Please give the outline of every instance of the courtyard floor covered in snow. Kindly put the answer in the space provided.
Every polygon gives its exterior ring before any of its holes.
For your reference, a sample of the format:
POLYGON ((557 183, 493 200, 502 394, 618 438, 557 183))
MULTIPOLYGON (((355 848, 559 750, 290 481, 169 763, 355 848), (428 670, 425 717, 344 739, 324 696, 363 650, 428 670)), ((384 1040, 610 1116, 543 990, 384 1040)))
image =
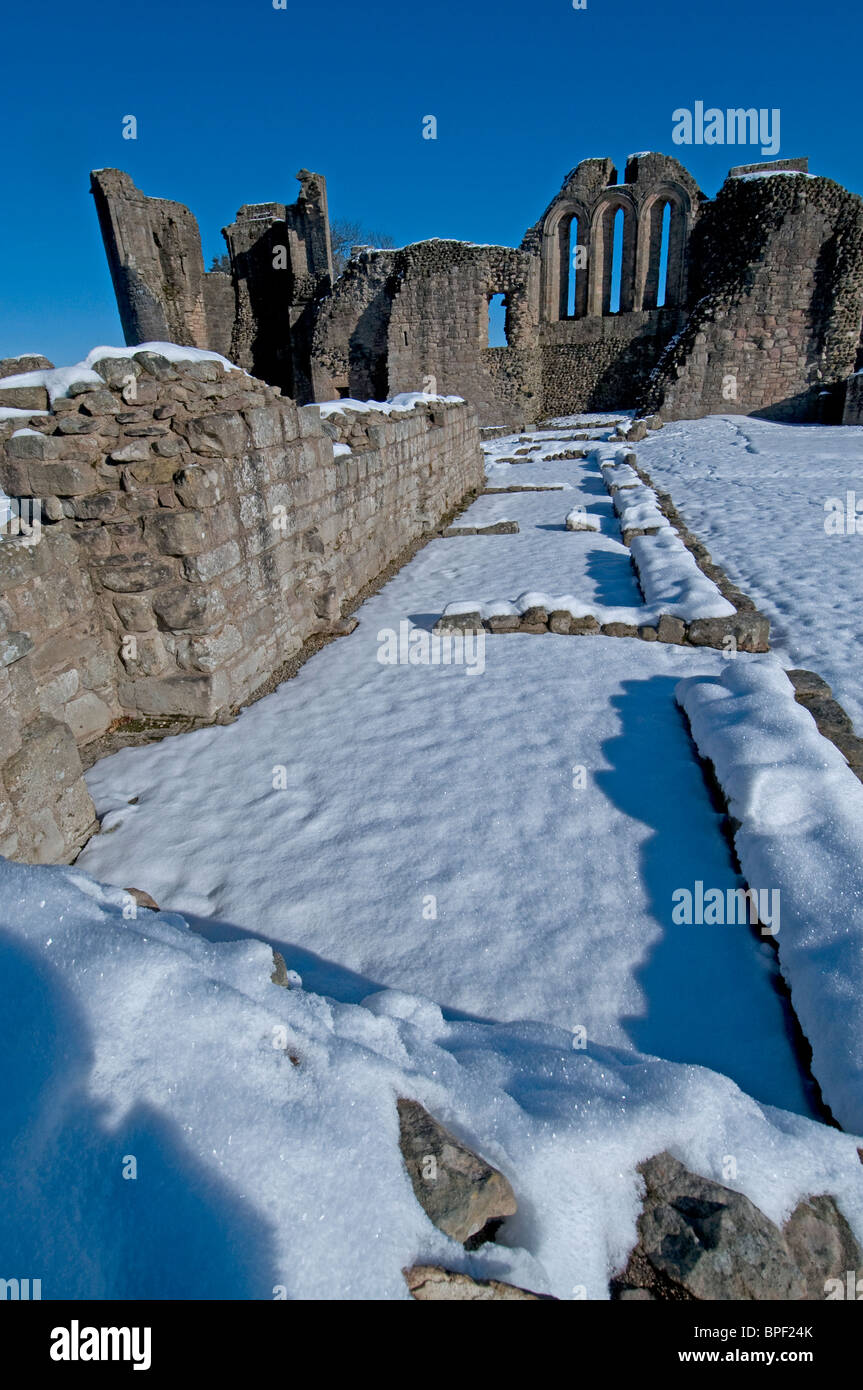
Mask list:
MULTIPOLYGON (((724 1181, 723 1159, 736 1155, 739 1187, 777 1221, 806 1193, 833 1192, 860 1240, 863 1235, 863 1176, 852 1137, 822 1123, 770 940, 750 925, 676 924, 674 894, 701 884, 723 891, 742 885, 675 693, 682 681, 805 658, 854 703, 818 647, 818 578, 796 550, 771 601, 773 569, 744 562, 752 545, 719 500, 731 462, 758 464, 724 419, 667 428, 639 448, 640 459, 737 582, 782 622, 779 654, 758 657, 604 636, 480 635, 470 665, 425 662, 432 627, 449 604, 510 600, 534 590, 633 613, 644 603, 597 458, 550 460, 585 429, 605 443, 611 430, 588 420, 534 434, 531 452, 510 463, 520 439, 495 440, 487 449, 489 486, 561 488, 480 496, 458 525, 518 521, 518 534, 436 538, 362 607, 356 632, 326 646, 275 692, 242 711, 237 721, 122 752, 93 766, 87 778, 102 824, 71 871, 4 866, 20 997, 50 1001, 51 974, 63 960, 71 1072, 45 1054, 40 1100, 21 1095, 12 1122, 23 1173, 63 1147, 64 1126, 89 1133, 94 1163, 79 1181, 97 1224, 111 1221, 99 1195, 99 1163, 143 1142, 162 1168, 179 1154, 178 1226, 193 1253, 209 1251, 210 1275, 180 1296, 270 1297, 273 1282, 295 1297, 407 1297, 400 1269, 426 1259, 557 1295, 602 1298, 634 1238, 640 1161, 667 1146, 697 1171, 724 1181), (394 1096, 414 1095, 512 1178, 521 1206, 494 1244, 470 1255, 435 1231, 416 1204, 398 1157, 394 1096), (270 985, 267 942, 303 983, 288 993, 270 985), (130 884, 151 894, 163 911, 124 919, 130 884), (274 1055, 267 1032, 287 1025, 299 1066, 274 1055), (565 517, 581 507, 599 526, 567 532, 565 517), (222 1191, 232 1216, 226 1225, 214 1215, 222 1191), (191 1172, 201 1173, 205 1199, 192 1196, 191 1172)), ((75 1293, 143 1297, 175 1236, 157 1219, 138 1271, 94 1257, 75 1272, 75 1293)), ((779 526, 804 506, 802 492, 779 493, 775 450, 762 492, 739 505, 758 516, 758 499, 772 497, 779 526)), ((52 1242, 53 1275, 61 1284, 77 1254, 71 1215, 52 1242)), ((823 464, 848 477, 863 431, 847 431, 852 458, 823 464)), ((745 422, 759 449, 773 427, 745 422)), ((849 596, 839 641, 852 641, 849 596)), ((24 1254, 40 1232, 15 1231, 24 1254)), ((130 1215, 114 1245, 134 1239, 130 1215)))

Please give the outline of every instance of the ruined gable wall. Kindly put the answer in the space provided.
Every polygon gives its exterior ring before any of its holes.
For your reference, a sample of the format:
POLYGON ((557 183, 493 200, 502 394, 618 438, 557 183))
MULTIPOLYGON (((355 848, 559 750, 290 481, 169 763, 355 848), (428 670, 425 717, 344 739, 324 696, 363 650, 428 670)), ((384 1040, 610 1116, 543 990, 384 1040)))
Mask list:
POLYGON ((565 177, 560 191, 526 235, 521 246, 541 258, 541 285, 542 415, 562 415, 579 410, 601 410, 633 404, 671 338, 685 323, 687 301, 688 241, 707 200, 679 161, 655 152, 629 156, 622 184, 610 158, 584 160, 565 177), (619 211, 624 217, 624 231, 620 278, 620 312, 611 312, 613 222, 619 211), (666 283, 666 305, 656 308, 660 283, 661 211, 666 202, 672 203, 666 283), (583 259, 579 267, 573 262, 576 245, 583 259))
POLYGON ((405 263, 393 304, 388 333, 389 386, 391 392, 421 388, 424 378, 432 378, 430 389, 464 396, 478 411, 483 424, 521 426, 536 419, 540 408, 538 342, 538 264, 533 256, 513 248, 431 240, 404 248, 405 263), (507 347, 488 347, 488 304, 492 295, 505 294, 507 347))
POLYGON ((419 389, 462 396, 478 410, 482 424, 505 424, 515 428, 536 419, 540 408, 538 334, 538 268, 535 256, 510 248, 438 240, 414 244, 397 251, 365 251, 353 258, 317 314, 312 357, 317 380, 360 399, 368 392, 393 394, 419 389), (506 294, 508 347, 488 347, 488 304, 492 295, 506 294))
MULTIPOLYGON (((92 828, 93 810, 82 781, 79 750, 122 717, 212 719, 248 699, 314 634, 332 631, 346 605, 400 553, 434 527, 466 494, 482 486, 483 470, 476 417, 464 404, 424 403, 397 417, 370 411, 323 420, 317 407, 300 408, 263 383, 211 360, 172 364, 152 352, 97 363, 102 383, 83 381, 44 414, 0 423, 0 484, 10 497, 35 500, 41 530, 34 545, 24 536, 0 536, 0 854, 44 863, 72 857, 92 828)), ((37 385, 24 409, 47 409, 46 393, 37 385)))
POLYGON ((842 383, 856 365, 863 300, 863 202, 831 180, 790 174, 767 177, 729 179, 706 214, 693 241, 693 287, 697 300, 685 328, 663 357, 639 403, 640 414, 662 413, 665 418, 692 418, 711 413, 756 413, 779 420, 841 419, 842 383))

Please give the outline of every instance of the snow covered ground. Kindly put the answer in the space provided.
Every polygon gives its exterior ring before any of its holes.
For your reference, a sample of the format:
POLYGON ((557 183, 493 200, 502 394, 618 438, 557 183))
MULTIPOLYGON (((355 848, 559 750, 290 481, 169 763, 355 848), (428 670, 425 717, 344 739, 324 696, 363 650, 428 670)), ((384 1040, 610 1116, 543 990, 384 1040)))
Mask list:
MULTIPOLYGON (((672 891, 699 880, 724 887, 738 882, 672 695, 680 676, 719 672, 722 656, 624 639, 516 635, 485 640, 481 674, 459 666, 382 664, 382 637, 405 621, 429 629, 449 598, 475 584, 525 588, 530 579, 638 597, 626 548, 610 535, 566 532, 564 515, 579 497, 616 525, 594 461, 534 465, 546 483, 569 482, 572 491, 482 497, 462 519, 477 526, 509 516, 520 520, 519 535, 436 539, 363 607, 355 634, 323 650, 276 693, 243 712, 236 724, 122 752, 91 769, 88 780, 104 829, 81 854, 78 864, 104 882, 143 888, 162 905, 193 916, 212 939, 253 932, 276 944, 310 987, 353 1002, 381 986, 426 995, 451 1012, 494 1021, 522 1018, 585 1030, 589 1039, 717 1068, 769 1103, 808 1111, 772 981, 773 954, 743 931, 673 928, 672 891), (708 999, 686 987, 694 971, 713 981, 708 999)), ((528 466, 490 468, 490 483, 512 475, 529 482, 528 466)))
POLYGON ((700 421, 670 423, 638 446, 639 458, 657 486, 670 492, 683 517, 727 573, 772 620, 771 646, 785 665, 817 670, 833 687, 836 697, 863 731, 863 531, 828 534, 824 525, 834 513, 824 508, 831 498, 847 509, 847 493, 863 504, 863 428, 784 425, 742 417, 709 417, 700 421))
MULTIPOLYGON (((596 460, 543 461, 574 429, 561 423, 528 463, 510 463, 517 439, 489 445, 490 485, 562 485, 563 491, 482 496, 461 519, 472 526, 515 518, 519 534, 436 539, 360 609, 358 630, 321 650, 289 681, 230 724, 124 751, 94 766, 87 778, 103 824, 72 871, 3 866, 0 937, 9 959, 0 980, 14 1050, 4 1073, 0 1231, 22 1268, 46 1268, 45 1296, 267 1297, 406 1297, 401 1268, 425 1260, 568 1297, 601 1298, 635 1238, 638 1162, 664 1148, 719 1182, 734 1156, 737 1187, 779 1222, 806 1193, 831 1192, 863 1239, 863 1175, 854 1138, 818 1122, 792 1041, 771 946, 746 925, 677 925, 672 914, 679 890, 740 886, 674 696, 681 678, 720 683, 731 665, 720 653, 603 637, 488 636, 473 666, 422 664, 423 642, 444 607, 461 596, 543 589, 610 604, 638 605, 641 599, 596 460), (510 1177, 521 1207, 495 1243, 470 1256, 431 1226, 416 1203, 398 1151, 395 1097, 413 1096, 510 1177), (304 986, 289 992, 271 984, 267 942, 278 947, 304 986), (149 891, 164 911, 124 918, 129 885, 149 891), (600 531, 566 532, 565 517, 578 505, 599 518, 600 531), (416 661, 391 664, 392 634, 411 633, 416 661), (142 1180, 123 1182, 122 1155, 143 1155, 142 1180)), ((777 669, 774 658, 739 655, 735 670, 777 669)))
POLYGON ((4 1023, 4 1064, 0 1077, 0 1241, 6 1268, 42 1280, 42 1298, 409 1298, 401 1269, 421 1261, 515 1282, 563 1298, 606 1298, 608 1272, 622 1264, 634 1240, 639 1201, 636 1163, 667 1147, 697 1171, 722 1181, 726 1156, 736 1158, 739 1186, 775 1221, 783 1221, 805 1193, 832 1191, 859 1237, 863 1232, 863 1199, 854 1139, 803 1117, 761 1106, 717 1073, 593 1045, 576 1051, 568 1030, 533 1024, 446 1023, 435 1006, 389 992, 354 1006, 271 984, 271 952, 255 939, 212 945, 169 913, 123 916, 126 894, 101 889, 79 871, 4 865, 0 949, 0 1010, 4 1023), (432 1226, 416 1201, 399 1151, 396 1097, 414 1097, 511 1177, 521 1208, 494 1243, 471 1255, 432 1226))

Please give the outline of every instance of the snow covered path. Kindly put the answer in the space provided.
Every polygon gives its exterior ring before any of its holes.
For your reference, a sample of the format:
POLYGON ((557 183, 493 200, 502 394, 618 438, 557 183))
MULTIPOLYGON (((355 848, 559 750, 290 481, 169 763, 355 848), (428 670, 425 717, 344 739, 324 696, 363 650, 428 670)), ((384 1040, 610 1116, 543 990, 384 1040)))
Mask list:
POLYGON ((772 621, 771 646, 786 666, 814 669, 832 685, 836 696, 859 728, 863 727, 863 534, 827 534, 825 503, 832 498, 846 506, 849 491, 863 504, 863 428, 787 425, 731 416, 669 424, 639 445, 639 457, 656 485, 670 492, 682 516, 734 582, 740 585, 772 621))
POLYGON ((87 778, 104 826, 77 863, 107 883, 144 888, 164 907, 180 911, 213 940, 253 935, 277 944, 309 988, 354 1003, 382 986, 431 997, 452 1014, 496 1021, 527 1019, 585 1031, 588 1041, 712 1067, 767 1103, 811 1114, 787 1032, 770 948, 741 927, 673 926, 672 893, 700 881, 723 890, 739 885, 672 693, 679 677, 720 672, 721 655, 622 639, 516 635, 487 639, 484 669, 381 664, 379 634, 406 621, 428 629, 448 601, 474 584, 519 592, 535 581, 545 589, 604 590, 629 603, 639 601, 626 550, 614 535, 610 499, 596 491, 596 466, 573 461, 492 467, 491 484, 565 483, 566 492, 481 497, 461 521, 519 520, 520 535, 435 540, 360 610, 360 628, 312 658, 293 681, 242 713, 238 722, 119 754, 95 766, 87 778), (562 519, 579 501, 602 516, 602 533, 566 533, 562 519))

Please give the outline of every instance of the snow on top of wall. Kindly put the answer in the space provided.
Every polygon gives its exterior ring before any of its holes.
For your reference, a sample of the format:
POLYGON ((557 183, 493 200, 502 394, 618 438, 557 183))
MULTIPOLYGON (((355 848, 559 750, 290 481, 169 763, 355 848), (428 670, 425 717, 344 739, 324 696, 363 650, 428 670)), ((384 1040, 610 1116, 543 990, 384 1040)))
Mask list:
POLYGON ((732 663, 722 676, 689 678, 677 684, 676 699, 687 713, 698 751, 713 764, 728 801, 730 815, 741 824, 734 841, 749 888, 777 890, 782 911, 777 939, 780 967, 791 988, 795 1011, 813 1051, 812 1069, 835 1116, 845 1128, 863 1130, 863 924, 860 884, 863 859, 863 788, 838 749, 821 735, 810 713, 795 700, 793 688, 782 670, 772 663, 732 663))
MULTIPOLYGON (((429 237, 397 247, 380 247, 368 246, 358 243, 352 251, 356 250, 359 255, 374 255, 391 253, 397 251, 403 251, 416 246, 432 243, 442 243, 460 246, 473 249, 500 249, 500 243, 478 243, 461 238, 429 237)), ((517 248, 505 247, 502 249, 513 250, 517 248)), ((350 259, 358 259, 352 254, 350 259)))
POLYGON ((733 177, 740 180, 747 181, 759 179, 786 176, 813 179, 819 176, 802 171, 781 169, 779 170, 767 170, 735 175, 733 177))
MULTIPOLYGON (((73 385, 85 383, 104 386, 104 380, 93 369, 93 364, 107 358, 130 358, 143 351, 159 354, 172 362, 203 361, 216 361, 222 364, 225 370, 239 370, 235 365, 219 354, 211 351, 159 341, 151 341, 128 346, 98 346, 91 350, 81 362, 70 366, 41 369, 3 378, 0 382, 0 389, 41 386, 47 389, 51 403, 68 395, 69 388, 73 385)), ((47 412, 21 411, 20 415, 32 415, 47 412)))
MULTIPOLYGON (((12 420, 46 415, 50 412, 42 410, 29 410, 11 407, 0 407, 0 421, 12 420)), ((15 380, 17 384, 23 381, 24 377, 17 377, 15 380)), ((3 384, 7 381, 12 379, 7 377, 3 384)), ((36 384, 31 381, 26 384, 36 384)))
POLYGON ((420 404, 448 403, 453 404, 463 403, 463 398, 456 396, 447 396, 431 394, 426 392, 404 392, 384 401, 364 401, 348 398, 316 403, 322 418, 326 419, 336 414, 377 412, 389 415, 409 412, 420 404))

